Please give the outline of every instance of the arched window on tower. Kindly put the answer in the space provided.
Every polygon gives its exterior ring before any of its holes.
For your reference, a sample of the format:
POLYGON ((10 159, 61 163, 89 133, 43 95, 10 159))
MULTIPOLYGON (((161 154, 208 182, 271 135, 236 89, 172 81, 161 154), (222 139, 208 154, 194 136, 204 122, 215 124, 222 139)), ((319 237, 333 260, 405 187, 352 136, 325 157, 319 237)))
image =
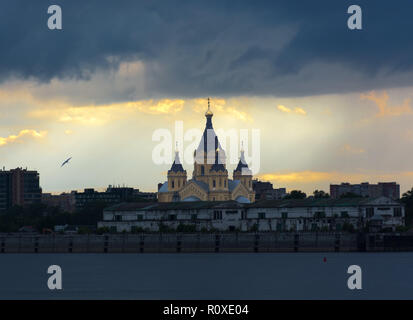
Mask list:
POLYGON ((173 189, 175 184, 173 179, 172 181, 172 189, 173 189))
POLYGON ((201 175, 204 175, 205 171, 203 164, 201 167, 201 175))

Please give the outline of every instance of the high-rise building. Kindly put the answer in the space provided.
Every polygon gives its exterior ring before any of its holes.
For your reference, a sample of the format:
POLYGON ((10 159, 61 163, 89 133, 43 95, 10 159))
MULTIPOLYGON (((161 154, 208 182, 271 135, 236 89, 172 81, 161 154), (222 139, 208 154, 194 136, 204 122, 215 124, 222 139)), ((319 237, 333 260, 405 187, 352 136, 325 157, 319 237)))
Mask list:
POLYGON ((10 189, 11 185, 10 172, 8 171, 1 170, 0 173, 0 210, 5 210, 11 207, 11 194, 10 189))
POLYGON ((152 200, 156 200, 156 193, 150 192, 142 192, 138 189, 130 187, 125 187, 115 186, 109 185, 105 192, 100 192, 92 188, 85 188, 83 192, 73 192, 75 200, 75 204, 76 208, 82 208, 86 205, 90 203, 97 202, 103 202, 109 204, 113 204, 123 202, 131 201, 152 200))
POLYGON ((75 204, 77 208, 82 208, 86 205, 90 203, 99 202, 105 202, 103 203, 113 204, 121 202, 121 198, 122 192, 101 192, 97 191, 92 188, 85 188, 83 192, 74 192, 75 198, 75 204))
POLYGON ((363 197, 377 197, 384 196, 393 199, 400 199, 400 185, 395 182, 380 182, 377 184, 371 184, 367 182, 362 182, 364 183, 356 184, 345 183, 337 184, 330 184, 330 195, 332 199, 337 199, 348 193, 354 194, 363 197))
POLYGON ((61 208, 62 211, 71 213, 75 211, 76 207, 75 206, 76 202, 75 195, 75 191, 70 192, 72 193, 62 193, 58 195, 56 195, 49 193, 43 193, 42 196, 42 202, 48 206, 61 208))
POLYGON ((41 203, 42 191, 39 185, 39 172, 20 168, 12 169, 7 171, 3 168, 0 172, 0 210, 6 210, 13 206, 25 206, 34 203, 41 203))
POLYGON ((253 189, 256 193, 255 197, 256 201, 263 200, 278 200, 284 198, 286 195, 286 188, 280 188, 274 189, 272 183, 268 182, 259 181, 258 179, 254 179, 252 182, 253 189))

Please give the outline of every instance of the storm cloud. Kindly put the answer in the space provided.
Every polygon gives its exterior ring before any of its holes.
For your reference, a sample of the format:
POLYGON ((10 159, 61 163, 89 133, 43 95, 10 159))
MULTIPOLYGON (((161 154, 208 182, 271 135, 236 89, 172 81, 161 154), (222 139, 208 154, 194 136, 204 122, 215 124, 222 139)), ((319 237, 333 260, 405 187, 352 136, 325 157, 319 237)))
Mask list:
POLYGON ((272 1, 126 1, 3 0, 0 5, 0 82, 18 78, 44 82, 54 79, 89 79, 97 72, 115 69, 124 61, 141 61, 144 66, 145 90, 140 97, 191 97, 211 95, 227 96, 236 95, 263 95, 296 96, 348 92, 413 85, 413 44, 411 40, 413 4, 409 1, 272 1), (347 8, 354 3, 360 5, 363 11, 363 30, 352 31, 347 28, 347 8), (47 25, 47 7, 52 4, 60 4, 63 14, 63 30, 48 30, 47 25))

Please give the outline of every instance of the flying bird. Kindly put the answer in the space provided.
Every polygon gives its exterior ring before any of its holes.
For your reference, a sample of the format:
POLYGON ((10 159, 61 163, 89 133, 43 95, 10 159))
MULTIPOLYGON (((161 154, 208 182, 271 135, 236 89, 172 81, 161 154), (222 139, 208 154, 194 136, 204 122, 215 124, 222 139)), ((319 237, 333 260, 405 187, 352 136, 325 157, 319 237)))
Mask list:
POLYGON ((61 167, 62 167, 71 160, 72 157, 71 157, 67 159, 62 163, 61 167))

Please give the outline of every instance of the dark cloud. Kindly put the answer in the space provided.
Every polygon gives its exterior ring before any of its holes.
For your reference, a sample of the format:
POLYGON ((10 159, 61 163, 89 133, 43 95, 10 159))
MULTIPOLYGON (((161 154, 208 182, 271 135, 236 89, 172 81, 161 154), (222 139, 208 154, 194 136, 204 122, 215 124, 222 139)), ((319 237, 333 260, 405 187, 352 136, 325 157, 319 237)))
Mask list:
POLYGON ((323 1, 197 1, 193 0, 159 1, 109 1, 39 0, 33 1, 3 0, 0 5, 0 79, 4 81, 12 77, 26 78, 47 81, 53 78, 87 78, 99 69, 116 68, 120 61, 139 59, 145 63, 146 96, 253 95, 302 95, 366 90, 374 88, 412 85, 413 45, 411 38, 413 5, 411 1, 323 1), (61 5, 63 12, 63 31, 51 31, 47 29, 47 7, 51 4, 61 5), (347 27, 347 7, 356 3, 363 8, 363 31, 350 31, 347 27))

